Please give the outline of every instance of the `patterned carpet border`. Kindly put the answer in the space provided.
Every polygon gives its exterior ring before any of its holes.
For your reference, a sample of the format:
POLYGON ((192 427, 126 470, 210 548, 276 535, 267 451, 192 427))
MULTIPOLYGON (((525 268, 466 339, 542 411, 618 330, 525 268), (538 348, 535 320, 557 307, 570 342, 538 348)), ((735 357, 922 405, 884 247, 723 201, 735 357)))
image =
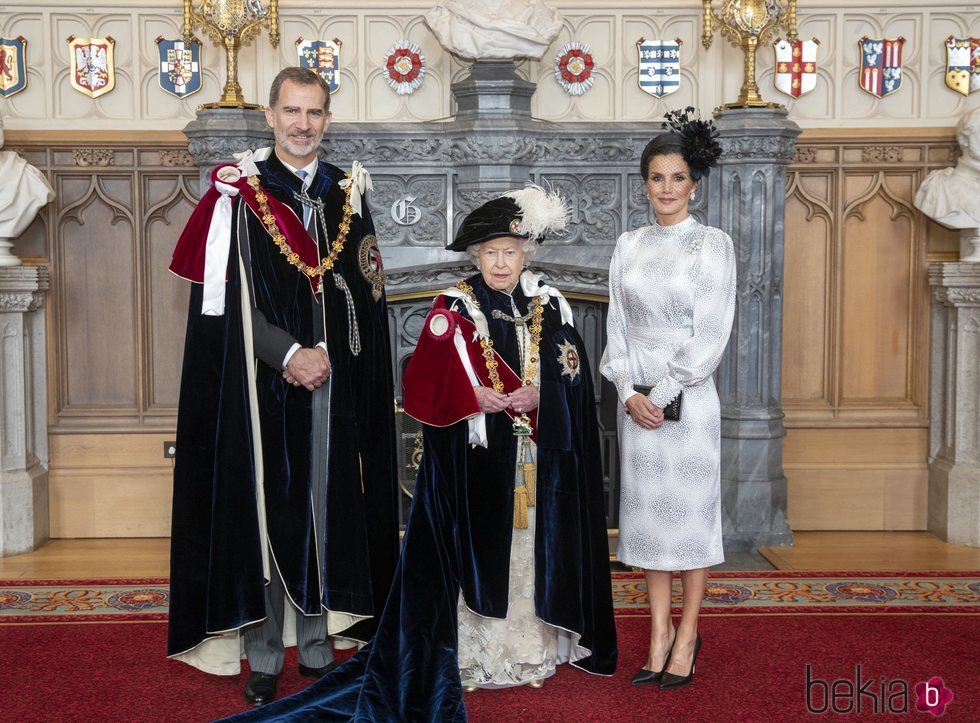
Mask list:
MULTIPOLYGON (((942 614, 954 613, 980 615, 980 575, 976 572, 877 573, 859 572, 719 572, 710 574, 702 614, 839 614, 843 613, 942 614)), ((639 573, 616 573, 613 577, 613 593, 617 616, 648 615, 645 581, 639 573)), ((678 607, 682 600, 679 575, 674 577, 672 603, 678 607)))
MULTIPOLYGON (((980 615, 980 572, 867 573, 863 572, 718 572, 710 575, 702 614, 951 614, 980 615)), ((22 580, 0 581, 0 624, 127 621, 157 621, 166 619, 169 606, 168 579, 105 580, 22 580)), ((648 614, 645 580, 640 572, 615 572, 612 577, 613 596, 617 616, 644 616, 648 614)), ((680 606, 681 592, 679 576, 674 578, 673 603, 680 606)))

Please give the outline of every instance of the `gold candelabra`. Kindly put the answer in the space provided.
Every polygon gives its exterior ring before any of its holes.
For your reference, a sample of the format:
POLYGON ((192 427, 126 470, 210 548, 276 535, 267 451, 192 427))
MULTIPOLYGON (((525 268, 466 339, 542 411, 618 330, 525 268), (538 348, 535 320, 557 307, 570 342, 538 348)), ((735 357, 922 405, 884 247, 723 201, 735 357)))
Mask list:
POLYGON ((201 108, 261 108, 258 104, 246 103, 238 79, 238 53, 240 48, 249 44, 263 26, 267 28, 272 46, 277 47, 279 40, 278 15, 278 0, 268 0, 268 8, 263 7, 262 0, 200 0, 197 10, 192 6, 193 0, 183 0, 183 25, 182 32, 185 43, 191 43, 195 27, 201 26, 216 44, 224 45, 226 57, 226 81, 221 99, 215 103, 202 104, 201 108))
POLYGON ((756 54, 759 45, 769 42, 781 26, 786 30, 790 43, 797 39, 796 0, 779 0, 723 0, 723 8, 720 17, 712 8, 712 0, 703 0, 703 26, 702 43, 707 50, 711 45, 715 27, 737 47, 741 47, 744 55, 743 83, 739 97, 735 103, 721 105, 720 109, 760 107, 766 108, 783 107, 779 104, 766 102, 761 98, 756 80, 756 54))

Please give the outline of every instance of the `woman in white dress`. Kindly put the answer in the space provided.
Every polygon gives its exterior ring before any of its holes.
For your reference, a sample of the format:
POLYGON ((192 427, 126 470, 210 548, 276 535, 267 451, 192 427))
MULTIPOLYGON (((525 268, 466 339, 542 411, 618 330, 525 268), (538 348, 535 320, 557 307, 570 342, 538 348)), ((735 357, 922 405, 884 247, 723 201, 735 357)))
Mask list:
POLYGON ((720 229, 704 226, 689 215, 689 202, 695 198, 698 183, 716 162, 721 152, 712 123, 688 118, 689 110, 667 114, 666 133, 649 142, 641 157, 641 171, 657 222, 619 237, 611 262, 607 341, 600 372, 615 384, 622 407, 618 416, 621 480, 619 561, 645 570, 651 613, 651 635, 647 660, 631 681, 636 685, 659 683, 662 689, 678 687, 692 681, 701 640, 698 630, 698 616, 707 581, 707 567, 724 562, 720 500, 720 405, 713 378, 728 341, 735 311, 736 286, 735 257, 731 238, 720 229), (671 572, 680 570, 683 588, 683 605, 680 623, 675 630, 671 616, 671 572), (678 420, 669 419, 679 403, 678 420))

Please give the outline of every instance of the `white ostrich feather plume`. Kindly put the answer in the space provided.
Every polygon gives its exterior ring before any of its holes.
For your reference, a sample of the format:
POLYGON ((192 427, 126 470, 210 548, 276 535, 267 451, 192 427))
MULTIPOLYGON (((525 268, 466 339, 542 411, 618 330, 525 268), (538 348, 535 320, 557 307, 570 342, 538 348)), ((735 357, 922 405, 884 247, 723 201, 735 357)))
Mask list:
POLYGON ((540 186, 530 183, 524 188, 503 194, 503 196, 513 198, 522 212, 522 219, 518 228, 518 233, 523 234, 535 239, 539 239, 549 232, 563 231, 567 225, 570 210, 566 201, 558 191, 547 192, 540 186))

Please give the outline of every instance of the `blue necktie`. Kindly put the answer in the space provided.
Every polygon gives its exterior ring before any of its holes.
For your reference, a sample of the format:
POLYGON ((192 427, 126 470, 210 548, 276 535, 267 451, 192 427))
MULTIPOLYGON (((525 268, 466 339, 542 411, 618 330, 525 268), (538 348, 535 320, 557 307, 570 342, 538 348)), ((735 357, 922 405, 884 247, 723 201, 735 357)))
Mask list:
MULTIPOLYGON (((309 228, 310 219, 312 214, 312 209, 308 204, 303 204, 303 217, 304 227, 309 228)), ((296 175, 300 178, 302 182, 301 190, 305 196, 306 195, 307 185, 306 181, 308 175, 307 171, 301 169, 301 170, 296 171, 296 175)))

